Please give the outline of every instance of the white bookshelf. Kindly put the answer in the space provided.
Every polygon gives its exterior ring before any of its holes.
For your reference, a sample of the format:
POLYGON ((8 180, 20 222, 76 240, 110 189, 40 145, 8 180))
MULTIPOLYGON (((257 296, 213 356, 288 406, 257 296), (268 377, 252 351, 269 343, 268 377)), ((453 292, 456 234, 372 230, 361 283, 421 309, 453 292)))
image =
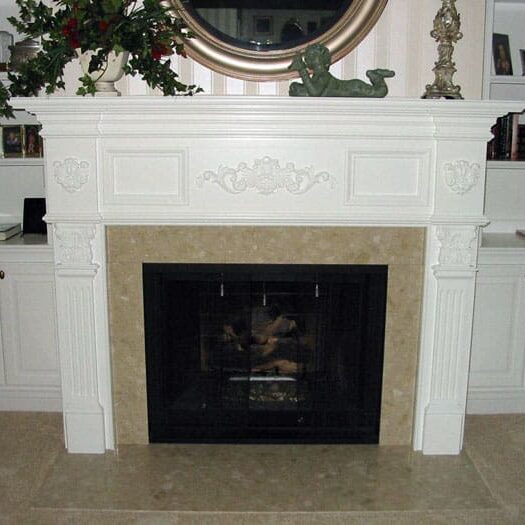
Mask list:
MULTIPOLYGON (((1 158, 0 156, 0 167, 22 167, 26 166, 33 167, 44 167, 44 159, 40 157, 39 158, 21 157, 15 157, 1 158)), ((0 177, 2 173, 0 170, 0 177)))
POLYGON ((487 0, 486 8, 485 46, 484 67, 483 98, 498 100, 508 100, 525 99, 525 78, 519 49, 525 49, 525 33, 523 29, 525 22, 525 0, 487 0), (513 76, 499 75, 495 74, 492 46, 492 37, 493 33, 505 34, 509 36, 509 43, 513 72, 513 76))
MULTIPOLYGON (((476 295, 474 313, 467 411, 476 414, 515 412, 525 412, 525 328, 525 261, 525 239, 514 234, 516 229, 525 229, 525 161, 487 161, 485 196, 485 214, 491 223, 484 228, 478 259, 478 272, 476 280, 476 295)), ((486 19, 483 87, 483 98, 495 100, 525 100, 525 81, 519 49, 525 49, 525 0, 486 0, 486 19), (508 35, 513 75, 495 75, 493 55, 493 33, 508 35)))

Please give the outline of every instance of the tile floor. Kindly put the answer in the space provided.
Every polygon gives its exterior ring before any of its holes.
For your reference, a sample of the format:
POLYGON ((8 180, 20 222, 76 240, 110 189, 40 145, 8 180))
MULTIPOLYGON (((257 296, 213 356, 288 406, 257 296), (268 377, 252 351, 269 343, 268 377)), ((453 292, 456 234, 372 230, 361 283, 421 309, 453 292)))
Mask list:
POLYGON ((525 524, 525 415, 489 416, 470 416, 467 421, 465 451, 458 457, 425 457, 404 447, 351 446, 160 445, 121 447, 118 455, 68 455, 63 449, 60 416, 56 414, 0 412, 0 524, 159 524, 194 525, 281 524, 292 525, 379 524, 384 525, 413 524, 525 524))

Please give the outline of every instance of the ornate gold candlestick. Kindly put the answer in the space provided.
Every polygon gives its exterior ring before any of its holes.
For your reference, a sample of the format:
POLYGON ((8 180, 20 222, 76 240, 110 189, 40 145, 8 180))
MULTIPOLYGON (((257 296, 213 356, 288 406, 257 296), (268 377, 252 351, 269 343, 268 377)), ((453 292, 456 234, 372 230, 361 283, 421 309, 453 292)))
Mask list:
POLYGON ((438 59, 435 63, 433 70, 435 74, 435 79, 433 83, 426 86, 426 90, 422 98, 434 98, 461 99, 463 98, 460 92, 460 86, 453 84, 452 77, 456 71, 455 64, 452 60, 452 56, 454 48, 454 44, 464 36, 460 31, 460 16, 457 12, 455 5, 456 0, 442 0, 442 5, 434 18, 433 29, 430 34, 438 43, 438 59))

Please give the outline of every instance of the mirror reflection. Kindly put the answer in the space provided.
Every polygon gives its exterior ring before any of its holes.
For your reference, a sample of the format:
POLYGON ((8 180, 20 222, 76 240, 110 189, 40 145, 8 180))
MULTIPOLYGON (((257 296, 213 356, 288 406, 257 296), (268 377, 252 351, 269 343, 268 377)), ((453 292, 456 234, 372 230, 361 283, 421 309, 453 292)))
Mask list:
POLYGON ((340 17, 351 5, 353 0, 187 0, 183 5, 207 30, 218 38, 235 46, 258 51, 266 51, 291 48, 309 42, 325 32, 336 23, 340 17))

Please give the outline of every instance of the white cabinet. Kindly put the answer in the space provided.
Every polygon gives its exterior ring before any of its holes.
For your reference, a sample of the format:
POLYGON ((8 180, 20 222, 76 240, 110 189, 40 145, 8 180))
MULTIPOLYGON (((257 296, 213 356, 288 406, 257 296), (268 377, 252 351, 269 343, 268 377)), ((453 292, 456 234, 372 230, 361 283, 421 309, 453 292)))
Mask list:
POLYGON ((30 240, 18 238, 0 245, 0 283, 0 346, 2 366, 0 368, 0 410, 46 410, 55 411, 61 409, 61 399, 57 341, 56 331, 55 296, 53 255, 52 248, 45 244, 29 244, 30 240))
MULTIPOLYGON (((29 235, 0 242, 0 334, 0 410, 61 410, 61 396, 56 329, 55 296, 53 251, 42 236, 29 235)), ((44 176, 44 162, 42 158, 0 158, 0 222, 22 222, 24 197, 45 197, 44 176)), ((18 111, 16 122, 2 120, 3 124, 19 124, 36 123, 35 117, 18 111)))
POLYGON ((479 255, 479 271, 477 277, 468 402, 467 412, 476 414, 497 413, 525 412, 525 240, 513 234, 486 234, 479 255))
MULTIPOLYGON (((485 214, 491 223, 484 229, 478 260, 479 271, 477 276, 467 408, 467 412, 479 414, 490 413, 525 412, 525 240, 515 235, 515 229, 525 229, 525 162, 507 161, 492 161, 487 163, 487 173, 485 193, 485 214)), ((520 50, 525 50, 525 0, 486 0, 485 52, 484 67, 483 98, 498 100, 525 100, 525 79, 520 50), (493 55, 493 33, 508 35, 510 55, 514 75, 495 75, 493 55)), ((521 125, 525 120, 523 114, 520 118, 521 125)))

